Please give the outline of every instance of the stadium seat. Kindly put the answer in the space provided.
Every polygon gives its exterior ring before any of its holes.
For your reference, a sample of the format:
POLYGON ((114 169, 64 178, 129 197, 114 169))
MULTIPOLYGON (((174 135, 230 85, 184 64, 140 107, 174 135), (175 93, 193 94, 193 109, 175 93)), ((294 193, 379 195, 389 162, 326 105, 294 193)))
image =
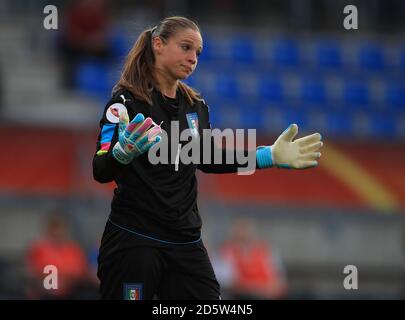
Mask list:
POLYGON ((77 89, 85 93, 96 97, 104 100, 108 98, 110 94, 112 87, 112 83, 109 79, 109 71, 108 67, 104 64, 96 61, 84 61, 80 63, 75 71, 75 85, 77 89))
POLYGON ((255 55, 254 48, 254 43, 252 39, 245 37, 241 37, 239 38, 232 38, 230 44, 231 55, 232 59, 234 62, 250 64, 254 62, 255 55))
MULTIPOLYGON (((129 52, 132 46, 131 39, 129 39, 124 31, 119 29, 118 29, 111 31, 110 40, 110 47, 112 59, 120 61, 124 61, 123 60, 129 52)), ((133 41, 137 40, 136 39, 135 37, 133 41)))
POLYGON ((257 104, 253 102, 239 101, 238 105, 237 107, 241 115, 240 122, 240 128, 249 129, 253 129, 262 130, 265 124, 264 121, 261 108, 261 104, 257 104))
POLYGON ((405 109, 405 85, 401 85, 400 83, 396 82, 387 82, 385 88, 385 101, 389 108, 401 108, 405 109))
POLYGON ((353 130, 352 119, 349 113, 345 112, 329 112, 325 115, 328 131, 324 132, 330 136, 338 137, 339 136, 349 136, 349 137, 353 134, 353 130))
POLYGON ((272 53, 273 57, 273 61, 276 65, 285 66, 298 66, 299 62, 300 62, 299 49, 298 45, 295 40, 291 39, 277 39, 273 44, 273 48, 272 53))
POLYGON ((381 71, 385 66, 383 47, 379 44, 367 43, 369 44, 364 44, 359 47, 358 56, 358 61, 361 68, 366 70, 377 71, 381 71))
POLYGON ((259 76, 258 83, 258 94, 261 99, 268 101, 273 101, 277 102, 282 101, 284 96, 283 91, 283 84, 282 79, 276 76, 261 75, 263 76, 259 76))
POLYGON ((315 44, 315 54, 316 62, 317 66, 321 67, 332 68, 342 68, 342 62, 341 49, 338 43, 331 41, 323 40, 325 41, 320 41, 315 44))
POLYGON ((322 79, 311 77, 304 77, 301 81, 301 95, 302 101, 306 103, 319 104, 325 104, 327 99, 327 93, 325 83, 322 79))
POLYGON ((233 75, 226 73, 221 73, 223 74, 218 74, 216 75, 215 84, 216 91, 219 96, 223 98, 231 98, 233 99, 239 97, 241 93, 236 79, 233 75))
POLYGON ((389 114, 374 113, 370 116, 372 117, 371 122, 371 132, 373 136, 381 138, 391 138, 395 137, 396 133, 396 118, 395 113, 389 114))
POLYGON ((356 81, 350 80, 344 83, 344 103, 348 105, 348 107, 359 106, 368 106, 370 101, 369 92, 368 88, 366 83, 360 81, 356 81))

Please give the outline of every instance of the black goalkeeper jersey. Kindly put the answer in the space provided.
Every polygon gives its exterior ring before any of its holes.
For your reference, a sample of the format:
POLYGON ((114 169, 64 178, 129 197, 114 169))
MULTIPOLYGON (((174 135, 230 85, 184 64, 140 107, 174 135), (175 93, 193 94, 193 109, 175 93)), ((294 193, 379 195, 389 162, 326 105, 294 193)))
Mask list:
MULTIPOLYGON (((203 129, 210 129, 209 110, 203 100, 190 105, 179 89, 176 99, 165 98, 159 91, 154 90, 152 97, 152 106, 135 98, 129 91, 117 91, 106 106, 100 124, 100 132, 97 143, 97 151, 93 160, 93 174, 96 181, 103 183, 114 181, 117 185, 111 205, 110 221, 121 228, 151 238, 163 241, 181 243, 192 242, 200 239, 201 219, 197 204, 197 188, 196 169, 209 173, 230 173, 237 172, 239 164, 211 164, 195 164, 171 163, 171 150, 179 151, 188 141, 179 141, 180 146, 171 146, 171 121, 178 121, 179 132, 188 129, 197 130, 202 145, 203 129), (155 123, 160 124, 162 128, 167 134, 168 140, 169 164, 151 164, 147 152, 134 159, 130 164, 124 165, 116 161, 112 154, 112 149, 118 139, 119 109, 127 109, 131 121, 137 113, 142 113, 145 117, 151 117, 155 123)), ((216 147, 213 139, 211 139, 212 146, 216 147)), ((225 150, 223 150, 223 159, 225 159, 225 150)))

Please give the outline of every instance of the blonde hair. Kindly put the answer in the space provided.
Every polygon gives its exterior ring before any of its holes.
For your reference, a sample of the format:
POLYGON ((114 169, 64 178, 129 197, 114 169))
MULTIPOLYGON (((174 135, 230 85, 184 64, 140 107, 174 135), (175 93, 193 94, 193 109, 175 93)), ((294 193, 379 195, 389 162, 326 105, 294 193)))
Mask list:
MULTIPOLYGON (((136 41, 128 54, 119 80, 113 89, 113 93, 121 89, 127 89, 138 99, 145 101, 152 106, 152 90, 158 86, 158 84, 154 76, 154 70, 155 58, 152 47, 152 37, 160 37, 163 41, 167 41, 171 37, 181 30, 190 29, 200 32, 198 25, 187 18, 178 16, 172 16, 164 19, 153 28, 143 31, 136 41)), ((193 104, 197 101, 202 100, 198 92, 179 80, 178 85, 181 92, 186 98, 189 104, 193 104)))

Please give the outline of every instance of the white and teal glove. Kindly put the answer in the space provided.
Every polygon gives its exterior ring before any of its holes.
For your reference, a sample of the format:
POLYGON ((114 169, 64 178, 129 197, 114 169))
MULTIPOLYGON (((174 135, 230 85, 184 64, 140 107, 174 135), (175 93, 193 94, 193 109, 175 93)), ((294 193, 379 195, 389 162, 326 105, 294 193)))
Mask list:
POLYGON ((322 154, 318 151, 323 145, 320 134, 316 133, 303 137, 293 141, 298 132, 298 126, 295 124, 291 124, 278 138, 272 146, 259 146, 256 151, 256 155, 257 163, 259 168, 266 168, 274 166, 281 168, 296 169, 305 169, 314 167, 318 165, 318 160, 322 154))
POLYGON ((119 123, 118 142, 113 146, 112 154, 117 161, 123 164, 128 164, 136 157, 148 151, 154 144, 158 143, 162 139, 159 135, 162 131, 159 125, 155 124, 150 117, 145 119, 144 114, 138 113, 130 123, 129 122, 128 112, 124 111, 120 113, 119 123))

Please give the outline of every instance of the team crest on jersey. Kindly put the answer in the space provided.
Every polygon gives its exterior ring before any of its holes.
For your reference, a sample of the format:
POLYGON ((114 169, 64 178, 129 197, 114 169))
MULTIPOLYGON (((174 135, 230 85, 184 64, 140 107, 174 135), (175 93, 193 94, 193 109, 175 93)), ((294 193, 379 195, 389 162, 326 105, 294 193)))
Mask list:
POLYGON ((138 283, 133 283, 127 284, 128 283, 124 284, 124 300, 142 300, 142 284, 138 283))
POLYGON ((188 125, 191 131, 192 135, 196 138, 200 137, 199 136, 199 130, 198 117, 197 113, 193 112, 195 113, 190 113, 186 114, 188 125))
POLYGON ((114 123, 119 123, 119 117, 122 111, 127 110, 125 106, 123 104, 119 103, 114 103, 107 109, 106 113, 106 117, 109 122, 114 123))

